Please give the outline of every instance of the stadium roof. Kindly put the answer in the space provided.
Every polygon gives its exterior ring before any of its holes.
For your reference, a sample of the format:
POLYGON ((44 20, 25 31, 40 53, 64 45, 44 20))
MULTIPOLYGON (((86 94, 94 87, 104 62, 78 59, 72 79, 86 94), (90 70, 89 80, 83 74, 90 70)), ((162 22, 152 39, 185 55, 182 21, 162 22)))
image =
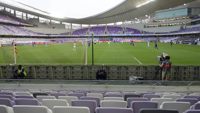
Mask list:
MULTIPOLYGON (((185 4, 189 3, 194 1, 199 2, 198 0, 123 0, 125 1, 121 0, 121 3, 119 0, 118 3, 109 10, 104 9, 104 12, 91 16, 83 18, 78 19, 74 18, 66 18, 62 19, 54 17, 51 16, 50 13, 34 8, 26 5, 26 7, 19 7, 16 5, 12 6, 12 8, 15 8, 23 10, 25 12, 32 14, 37 15, 41 17, 55 20, 69 23, 84 24, 101 24, 112 23, 116 22, 132 20, 135 18, 154 13, 155 11, 160 10, 171 8, 185 4)), ((82 12, 78 7, 74 6, 74 10, 76 10, 80 11, 80 14, 82 12)), ((37 1, 35 2, 39 2, 41 1, 37 1)), ((4 0, 6 1, 8 0, 4 0)))

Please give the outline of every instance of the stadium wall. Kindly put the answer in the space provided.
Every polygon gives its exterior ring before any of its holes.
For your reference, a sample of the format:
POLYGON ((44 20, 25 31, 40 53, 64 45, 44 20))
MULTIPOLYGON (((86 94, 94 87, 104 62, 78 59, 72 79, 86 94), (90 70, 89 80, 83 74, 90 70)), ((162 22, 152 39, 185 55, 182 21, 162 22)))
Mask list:
POLYGON ((124 27, 128 27, 140 30, 140 31, 153 32, 169 32, 176 31, 180 30, 181 26, 173 26, 163 27, 159 27, 151 28, 153 27, 149 28, 144 28, 144 25, 146 24, 139 23, 137 24, 132 24, 124 25, 124 27))
POLYGON ((49 28, 45 28, 31 27, 23 27, 26 29, 39 33, 52 34, 58 34, 68 32, 70 31, 67 29, 63 29, 65 28, 61 29, 59 29, 55 28, 57 29, 49 28))
MULTIPOLYGON (((48 79, 52 80, 56 79, 61 80, 96 80, 96 73, 98 70, 103 69, 106 71, 108 80, 129 80, 129 77, 134 76, 139 77, 143 77, 145 81, 146 80, 160 80, 159 67, 154 65, 150 66, 89 66, 91 65, 86 66, 82 66, 74 65, 75 66, 55 65, 50 66, 44 65, 24 65, 26 72, 27 70, 28 78, 31 79, 48 79)), ((172 80, 183 81, 181 80, 187 81, 191 81, 196 80, 194 81, 200 80, 200 66, 173 66, 171 72, 171 76, 172 80)), ((14 71, 17 69, 17 66, 5 65, 1 65, 0 68, 0 79, 9 79, 13 78, 14 71)))

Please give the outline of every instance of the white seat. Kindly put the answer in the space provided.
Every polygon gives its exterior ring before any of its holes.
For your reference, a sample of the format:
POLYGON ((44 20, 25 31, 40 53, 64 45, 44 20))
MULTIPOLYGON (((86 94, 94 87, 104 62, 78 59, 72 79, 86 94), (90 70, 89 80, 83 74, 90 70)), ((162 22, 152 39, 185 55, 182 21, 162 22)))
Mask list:
POLYGON ((180 98, 182 98, 182 96, 180 95, 169 94, 167 95, 163 95, 162 98, 170 98, 174 100, 174 101, 180 98))
POLYGON ((78 97, 74 96, 58 96, 58 99, 65 99, 68 103, 70 107, 71 105, 71 101, 78 100, 78 97))
POLYGON ((38 96, 36 97, 40 103, 41 102, 42 102, 43 99, 56 99, 56 97, 54 96, 38 96))
POLYGON ((52 111, 45 106, 39 106, 25 105, 17 105, 13 106, 14 113, 52 113, 52 111))
POLYGON ((124 98, 122 97, 104 97, 104 100, 124 100, 124 98))
POLYGON ((167 102, 174 101, 173 99, 169 98, 152 98, 151 101, 153 102, 157 102, 158 104, 159 107, 163 102, 167 102))
POLYGON ((4 105, 0 105, 0 113, 14 113, 12 107, 9 107, 4 105))
POLYGON ((160 107, 162 109, 174 109, 178 111, 180 112, 178 113, 183 113, 184 112, 188 109, 190 108, 190 103, 188 102, 163 102, 160 107))
POLYGON ((100 98, 101 101, 103 98, 103 94, 101 93, 87 93, 87 97, 95 97, 100 98))
POLYGON ((31 96, 33 95, 29 92, 14 92, 14 95, 17 96, 31 96))
POLYGON ((102 100, 100 104, 100 107, 115 107, 126 108, 127 106, 127 102, 126 101, 116 100, 102 100))
POLYGON ((69 106, 69 105, 66 100, 62 99, 43 99, 42 101, 42 105, 43 105, 49 108, 49 109, 53 109, 54 106, 69 106))
POLYGON ((69 106, 66 107, 62 106, 55 106, 53 109, 53 113, 90 113, 90 111, 88 107, 83 107, 69 106))

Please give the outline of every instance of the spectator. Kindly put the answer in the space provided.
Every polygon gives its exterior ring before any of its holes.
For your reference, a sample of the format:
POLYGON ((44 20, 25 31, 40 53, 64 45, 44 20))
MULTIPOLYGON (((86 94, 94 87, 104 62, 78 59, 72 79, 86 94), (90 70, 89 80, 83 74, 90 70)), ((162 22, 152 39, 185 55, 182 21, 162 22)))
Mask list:
POLYGON ((170 60, 170 56, 166 56, 165 59, 160 66, 162 69, 162 80, 169 80, 170 78, 171 64, 172 64, 170 60))
POLYGON ((23 66, 21 65, 19 65, 17 70, 15 71, 14 76, 15 79, 22 79, 26 78, 27 74, 23 66))

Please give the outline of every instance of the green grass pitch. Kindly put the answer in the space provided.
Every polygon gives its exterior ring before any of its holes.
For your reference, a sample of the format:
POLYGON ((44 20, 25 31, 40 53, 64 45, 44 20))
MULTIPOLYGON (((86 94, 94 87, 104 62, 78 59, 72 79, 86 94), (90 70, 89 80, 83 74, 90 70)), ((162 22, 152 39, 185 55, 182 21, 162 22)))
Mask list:
MULTIPOLYGON (((159 43, 158 46, 159 49, 155 49, 152 42, 148 48, 146 43, 136 43, 134 47, 128 43, 98 43, 94 45, 94 63, 97 65, 154 65, 158 65, 157 57, 163 52, 167 53, 171 56, 171 60, 173 65, 200 65, 200 46, 175 44, 171 47, 169 43, 163 44, 165 43, 159 43)), ((26 64, 41 65, 39 64, 50 65, 62 64, 71 65, 82 65, 86 64, 91 65, 91 56, 92 47, 84 47, 81 43, 77 43, 76 48, 73 47, 73 43, 65 43, 63 44, 56 44, 45 46, 47 45, 38 45, 34 47, 32 46, 17 46, 17 64, 26 64)), ((13 47, 0 47, 0 64, 13 64, 14 62, 13 51, 13 47)))

